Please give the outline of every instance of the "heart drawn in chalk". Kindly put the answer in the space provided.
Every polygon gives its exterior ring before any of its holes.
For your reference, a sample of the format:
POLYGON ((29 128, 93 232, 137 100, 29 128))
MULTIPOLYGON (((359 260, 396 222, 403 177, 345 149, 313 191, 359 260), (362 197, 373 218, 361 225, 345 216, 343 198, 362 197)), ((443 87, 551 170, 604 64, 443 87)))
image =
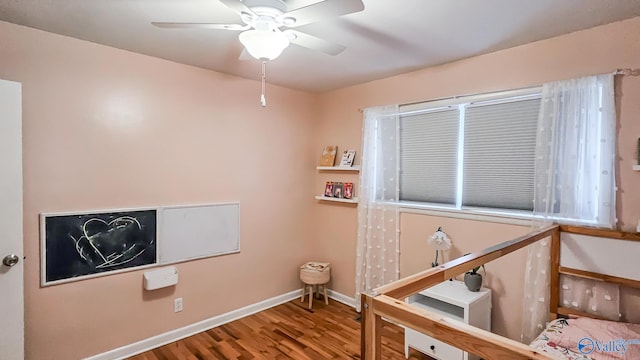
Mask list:
POLYGON ((76 242, 76 249, 81 257, 96 268, 106 268, 122 264, 133 260, 144 252, 147 244, 141 225, 136 218, 129 216, 123 216, 114 219, 108 222, 99 218, 92 218, 84 222, 82 229, 83 234, 76 242))

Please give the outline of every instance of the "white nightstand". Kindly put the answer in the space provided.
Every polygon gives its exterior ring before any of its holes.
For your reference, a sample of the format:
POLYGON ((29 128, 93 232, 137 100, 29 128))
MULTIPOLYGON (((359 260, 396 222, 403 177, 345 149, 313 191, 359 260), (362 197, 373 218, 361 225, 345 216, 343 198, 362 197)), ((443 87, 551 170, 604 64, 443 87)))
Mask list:
MULTIPOLYGON (((491 289, 483 288, 478 292, 470 292, 462 281, 452 280, 436 285, 408 298, 407 301, 413 305, 477 327, 489 331, 491 330, 491 289)), ((479 358, 443 342, 437 340, 408 328, 405 328, 405 357, 408 357, 408 349, 411 347, 433 358, 444 360, 470 360, 479 358)))

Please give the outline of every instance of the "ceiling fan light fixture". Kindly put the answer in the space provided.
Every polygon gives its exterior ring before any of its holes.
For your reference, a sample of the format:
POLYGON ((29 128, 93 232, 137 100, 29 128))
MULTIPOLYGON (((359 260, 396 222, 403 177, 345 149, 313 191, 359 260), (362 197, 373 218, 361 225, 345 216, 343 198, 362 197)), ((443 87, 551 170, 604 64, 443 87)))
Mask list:
POLYGON ((272 60, 278 57, 286 47, 288 47, 290 43, 289 38, 281 32, 275 31, 248 30, 243 32, 239 35, 239 39, 250 55, 257 59, 265 59, 272 60))
POLYGON ((296 19, 292 17, 285 17, 281 19, 283 20, 282 21, 283 25, 291 27, 289 26, 291 26, 295 25, 296 21, 296 19))

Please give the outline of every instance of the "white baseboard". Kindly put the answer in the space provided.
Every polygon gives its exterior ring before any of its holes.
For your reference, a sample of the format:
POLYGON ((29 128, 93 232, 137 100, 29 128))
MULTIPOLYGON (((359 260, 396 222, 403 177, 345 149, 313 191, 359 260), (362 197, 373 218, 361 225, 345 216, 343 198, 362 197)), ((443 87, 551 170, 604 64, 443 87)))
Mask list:
MULTIPOLYGON (((238 309, 177 329, 128 345, 86 358, 84 360, 118 360, 127 358, 193 335, 247 316, 270 308, 300 297, 300 290, 295 290, 290 292, 238 309)), ((337 301, 355 308, 355 302, 354 298, 349 297, 336 291, 328 290, 328 296, 337 301)))
POLYGON ((300 296, 300 290, 296 290, 238 309, 177 329, 131 344, 103 353, 86 358, 85 360, 117 360, 127 358, 135 355, 167 344, 193 335, 227 323, 281 304, 294 299, 300 296))
POLYGON ((328 290, 328 294, 329 298, 333 299, 344 304, 349 306, 355 308, 355 299, 353 298, 338 292, 334 290, 328 290))

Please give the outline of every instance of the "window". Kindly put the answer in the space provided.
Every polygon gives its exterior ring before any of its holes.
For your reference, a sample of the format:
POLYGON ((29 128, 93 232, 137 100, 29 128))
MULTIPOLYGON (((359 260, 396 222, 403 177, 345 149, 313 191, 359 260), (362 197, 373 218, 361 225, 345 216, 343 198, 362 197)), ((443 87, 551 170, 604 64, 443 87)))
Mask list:
POLYGON ((471 208, 487 208, 531 211, 533 207, 533 194, 536 136, 541 94, 539 88, 535 88, 447 100, 400 106, 400 168, 399 201, 418 202, 449 207, 454 209, 471 208))

